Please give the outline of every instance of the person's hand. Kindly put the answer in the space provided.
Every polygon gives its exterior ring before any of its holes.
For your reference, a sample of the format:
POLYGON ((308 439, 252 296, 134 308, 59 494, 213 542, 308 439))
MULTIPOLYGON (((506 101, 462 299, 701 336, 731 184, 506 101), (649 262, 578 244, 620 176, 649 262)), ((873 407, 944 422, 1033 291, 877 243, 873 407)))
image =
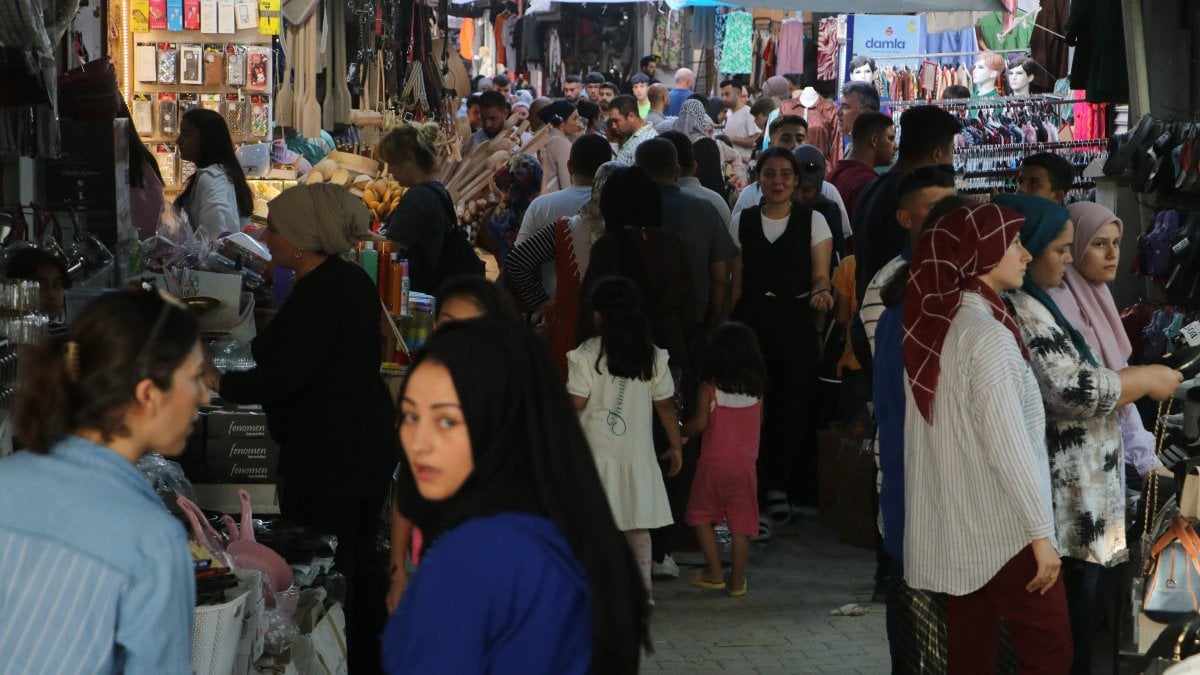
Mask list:
POLYGON ((392 574, 389 589, 386 598, 386 603, 389 614, 395 611, 398 605, 409 580, 407 572, 402 565, 392 574))
POLYGON ((1164 466, 1155 469, 1149 473, 1174 480, 1175 476, 1174 472, 1170 469, 1164 466))
POLYGON ((1155 401, 1164 401, 1172 397, 1184 378, 1181 372, 1162 365, 1148 365, 1143 367, 1148 390, 1147 395, 1155 401))
POLYGON ((1032 540, 1031 545, 1038 567, 1034 578, 1027 584, 1026 589, 1029 593, 1037 592, 1044 596, 1058 580, 1062 560, 1048 538, 1040 538, 1032 540))
POLYGON ((820 311, 828 311, 832 309, 834 303, 832 293, 829 289, 823 289, 813 292, 810 296, 810 307, 815 310, 820 311))
POLYGON ((674 477, 681 471, 683 463, 682 454, 682 448, 679 446, 673 446, 667 450, 664 454, 659 457, 660 461, 669 461, 670 465, 667 473, 668 477, 674 477))

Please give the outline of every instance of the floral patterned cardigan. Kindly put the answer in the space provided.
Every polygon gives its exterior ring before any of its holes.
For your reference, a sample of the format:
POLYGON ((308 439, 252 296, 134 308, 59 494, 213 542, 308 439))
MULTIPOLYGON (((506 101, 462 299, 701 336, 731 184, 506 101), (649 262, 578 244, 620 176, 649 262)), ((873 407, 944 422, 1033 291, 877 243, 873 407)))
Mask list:
POLYGON ((1122 437, 1115 408, 1121 393, 1120 375, 1102 366, 1093 366, 1079 351, 1048 309, 1036 299, 1020 290, 1006 295, 1031 358, 1031 365, 1041 391, 1046 412, 1046 431, 1056 528, 1060 554, 1110 567, 1128 559, 1125 536, 1122 437))

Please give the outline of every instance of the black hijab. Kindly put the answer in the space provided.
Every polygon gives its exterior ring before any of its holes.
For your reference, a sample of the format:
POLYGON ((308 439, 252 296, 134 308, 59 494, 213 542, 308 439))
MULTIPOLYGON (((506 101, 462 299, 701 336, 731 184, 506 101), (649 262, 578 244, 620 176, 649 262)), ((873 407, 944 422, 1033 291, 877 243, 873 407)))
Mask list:
POLYGON ((396 500, 400 511, 420 528, 428 546, 435 546, 438 536, 471 518, 512 511, 538 513, 552 520, 588 574, 593 610, 593 671, 599 673, 637 673, 641 647, 649 648, 645 593, 640 574, 625 539, 616 526, 578 418, 542 341, 514 318, 492 315, 445 325, 438 330, 411 367, 413 371, 426 361, 446 366, 455 385, 472 444, 474 468, 458 492, 443 501, 422 499, 406 459, 397 467, 396 500))

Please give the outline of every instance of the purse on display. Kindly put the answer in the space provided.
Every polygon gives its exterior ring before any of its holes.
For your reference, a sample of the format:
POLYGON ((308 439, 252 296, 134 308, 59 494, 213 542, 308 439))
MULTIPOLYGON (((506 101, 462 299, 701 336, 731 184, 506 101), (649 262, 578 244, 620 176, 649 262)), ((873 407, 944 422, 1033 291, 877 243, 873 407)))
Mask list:
POLYGON ((1151 620, 1164 623, 1195 613, 1200 609, 1200 539, 1184 517, 1180 516, 1173 520, 1167 532, 1156 542, 1150 552, 1154 560, 1152 569, 1146 581, 1143 603, 1143 611, 1151 620))

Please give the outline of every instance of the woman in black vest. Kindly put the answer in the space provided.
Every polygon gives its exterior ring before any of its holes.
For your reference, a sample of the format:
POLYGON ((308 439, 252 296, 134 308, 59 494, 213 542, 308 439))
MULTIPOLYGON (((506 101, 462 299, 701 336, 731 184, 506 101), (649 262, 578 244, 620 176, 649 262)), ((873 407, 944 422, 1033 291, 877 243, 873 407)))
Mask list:
POLYGON ((734 263, 733 318, 749 325, 757 334, 771 378, 764 399, 763 425, 758 464, 758 489, 763 515, 759 539, 770 537, 772 520, 781 524, 790 518, 789 496, 785 493, 795 470, 803 492, 791 495, 792 502, 809 506, 817 505, 817 460, 814 411, 818 369, 818 315, 833 308, 829 272, 833 243, 829 225, 820 213, 794 203, 793 194, 800 190, 803 203, 809 203, 820 190, 820 177, 802 167, 789 150, 772 147, 759 158, 759 181, 763 194, 763 202, 736 215, 730 227, 741 253, 734 263))

